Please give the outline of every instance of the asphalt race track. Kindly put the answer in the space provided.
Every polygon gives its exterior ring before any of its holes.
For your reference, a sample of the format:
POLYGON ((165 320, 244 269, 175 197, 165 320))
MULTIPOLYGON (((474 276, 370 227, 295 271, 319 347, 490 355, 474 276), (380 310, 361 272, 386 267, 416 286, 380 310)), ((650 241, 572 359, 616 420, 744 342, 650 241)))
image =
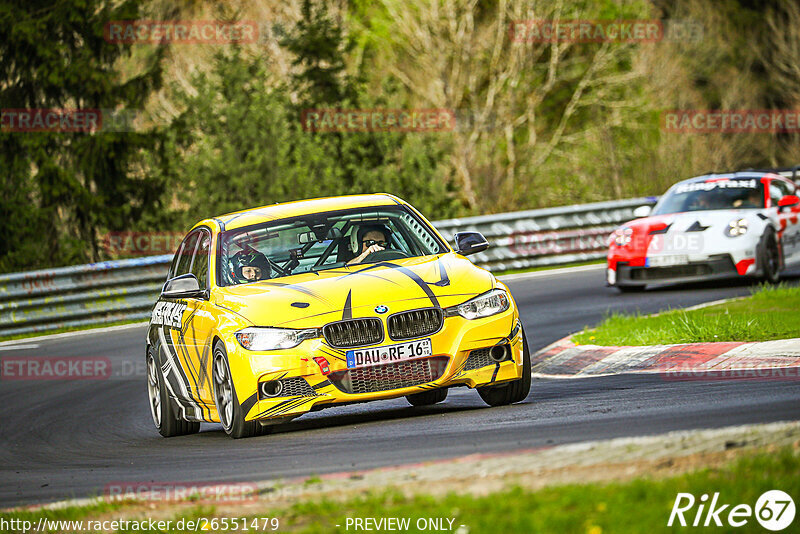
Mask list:
MULTIPOLYGON (((401 399, 324 410, 297 419, 268 436, 233 441, 216 425, 204 425, 199 435, 164 439, 154 429, 148 407, 143 363, 145 326, 51 339, 20 340, 13 345, 0 345, 0 358, 27 356, 93 356, 110 358, 116 365, 141 370, 128 378, 111 380, 33 381, 3 380, 0 384, 0 507, 102 494, 108 483, 213 481, 226 482, 300 476, 399 464, 475 453, 533 448, 565 443, 700 428, 800 419, 800 382, 765 382, 743 381, 687 382, 666 381, 656 375, 640 376, 627 375, 573 380, 534 380, 529 398, 522 404, 499 408, 486 408, 476 392, 462 388, 451 390, 446 402, 432 407, 414 409, 401 399)), ((571 332, 600 321, 604 314, 615 311, 653 312, 672 307, 681 307, 749 293, 751 286, 738 281, 650 290, 641 294, 622 294, 603 286, 604 272, 600 266, 559 273, 535 273, 507 281, 519 305, 532 350, 539 349, 571 332)), ((788 282, 797 285, 800 275, 794 272, 788 282)))

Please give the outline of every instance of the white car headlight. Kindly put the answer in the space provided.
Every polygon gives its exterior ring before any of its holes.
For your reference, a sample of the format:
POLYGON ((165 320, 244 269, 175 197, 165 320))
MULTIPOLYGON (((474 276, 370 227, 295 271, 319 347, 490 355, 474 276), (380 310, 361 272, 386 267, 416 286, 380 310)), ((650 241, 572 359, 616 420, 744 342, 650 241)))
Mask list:
POLYGON ((619 247, 623 247, 630 243, 632 239, 632 235, 633 231, 631 227, 623 227, 615 230, 610 236, 610 241, 614 243, 619 247))
POLYGON ((744 218, 734 219, 735 220, 730 221, 725 229, 725 234, 729 237, 737 237, 745 234, 748 230, 748 220, 744 218))
POLYGON ((249 327, 235 333, 236 338, 242 347, 249 350, 258 351, 285 349, 293 348, 300 344, 303 340, 319 337, 319 329, 291 329, 256 327, 249 327))
POLYGON ((453 316, 458 315, 471 320, 486 317, 500 313, 507 310, 510 305, 510 301, 506 292, 501 289, 493 289, 483 294, 473 298, 461 304, 445 309, 446 316, 453 316))

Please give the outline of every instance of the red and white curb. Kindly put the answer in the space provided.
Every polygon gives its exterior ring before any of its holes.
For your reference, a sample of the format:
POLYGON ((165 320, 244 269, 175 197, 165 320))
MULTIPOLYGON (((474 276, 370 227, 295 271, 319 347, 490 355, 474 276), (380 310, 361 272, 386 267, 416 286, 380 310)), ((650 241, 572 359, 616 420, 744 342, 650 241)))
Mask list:
POLYGON ((613 346, 577 345, 567 337, 543 349, 532 357, 532 373, 534 377, 568 378, 613 375, 627 373, 661 374, 667 379, 686 380, 690 379, 739 378, 786 380, 800 380, 800 338, 760 342, 729 342, 642 346, 613 346))

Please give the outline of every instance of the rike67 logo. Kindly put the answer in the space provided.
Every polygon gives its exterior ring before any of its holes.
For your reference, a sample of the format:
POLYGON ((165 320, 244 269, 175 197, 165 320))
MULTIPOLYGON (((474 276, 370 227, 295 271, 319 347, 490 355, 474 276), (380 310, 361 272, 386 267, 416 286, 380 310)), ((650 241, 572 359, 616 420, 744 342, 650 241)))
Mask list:
POLYGON ((698 500, 692 493, 678 493, 674 503, 667 524, 668 528, 674 525, 698 527, 721 527, 726 525, 738 528, 746 525, 751 522, 753 516, 762 527, 771 531, 782 531, 791 525, 795 517, 796 510, 794 501, 788 494, 780 490, 771 490, 762 494, 756 502, 754 508, 747 504, 732 505, 721 501, 719 492, 715 492, 709 501, 709 494, 703 494, 698 500))

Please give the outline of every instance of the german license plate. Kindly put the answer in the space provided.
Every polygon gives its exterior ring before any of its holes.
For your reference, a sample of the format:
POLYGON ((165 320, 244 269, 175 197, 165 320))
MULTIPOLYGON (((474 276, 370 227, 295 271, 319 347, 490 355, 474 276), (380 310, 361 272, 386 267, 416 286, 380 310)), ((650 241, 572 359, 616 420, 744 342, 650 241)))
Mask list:
POLYGON ((662 256, 655 256, 647 258, 646 263, 647 267, 658 267, 680 265, 689 263, 688 256, 686 255, 666 255, 662 256))
POLYGON ((397 362, 414 358, 432 356, 432 346, 430 338, 425 339, 390 345, 377 347, 368 347, 359 349, 349 350, 346 353, 347 367, 350 369, 397 362))

